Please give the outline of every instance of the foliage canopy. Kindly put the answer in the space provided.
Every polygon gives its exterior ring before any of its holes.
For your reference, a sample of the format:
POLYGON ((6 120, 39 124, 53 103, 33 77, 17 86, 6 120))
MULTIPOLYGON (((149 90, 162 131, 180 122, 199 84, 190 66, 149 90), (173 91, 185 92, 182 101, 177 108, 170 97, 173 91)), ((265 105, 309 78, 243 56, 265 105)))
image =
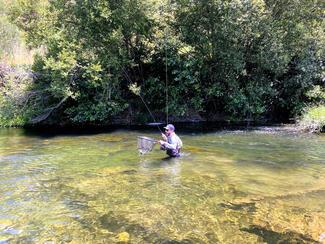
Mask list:
POLYGON ((33 47, 45 47, 46 55, 36 57, 33 68, 38 75, 32 89, 43 91, 47 98, 37 107, 45 109, 56 104, 64 98, 68 98, 61 110, 61 119, 80 123, 109 121, 113 116, 127 110, 131 113, 143 114, 145 110, 138 99, 128 88, 130 84, 140 84, 142 94, 152 109, 159 113, 165 112, 165 102, 166 76, 168 80, 168 106, 170 113, 176 116, 185 116, 195 112, 210 119, 216 114, 222 114, 237 120, 245 118, 256 119, 264 117, 285 119, 298 113, 310 100, 306 94, 316 86, 324 87, 325 28, 323 0, 228 0, 177 0, 171 1, 117 0, 59 0, 55 1, 39 0, 17 0, 10 10, 11 20, 26 33, 29 45, 33 47))

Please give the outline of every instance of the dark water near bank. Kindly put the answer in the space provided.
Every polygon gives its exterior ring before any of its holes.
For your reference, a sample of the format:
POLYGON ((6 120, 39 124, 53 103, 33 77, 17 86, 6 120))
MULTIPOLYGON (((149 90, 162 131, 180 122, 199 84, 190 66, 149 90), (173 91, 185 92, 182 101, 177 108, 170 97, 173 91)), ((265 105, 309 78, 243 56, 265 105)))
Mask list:
POLYGON ((251 130, 228 130, 194 133, 188 130, 180 134, 185 146, 181 158, 173 159, 166 159, 164 153, 155 148, 153 152, 143 156, 139 155, 136 149, 136 136, 141 135, 159 138, 159 134, 150 131, 122 130, 81 134, 77 133, 65 134, 27 132, 21 129, 0 129, 0 243, 216 243, 276 243, 280 241, 284 243, 317 243, 321 241, 325 228, 325 136, 293 133, 277 128, 264 127, 251 130))

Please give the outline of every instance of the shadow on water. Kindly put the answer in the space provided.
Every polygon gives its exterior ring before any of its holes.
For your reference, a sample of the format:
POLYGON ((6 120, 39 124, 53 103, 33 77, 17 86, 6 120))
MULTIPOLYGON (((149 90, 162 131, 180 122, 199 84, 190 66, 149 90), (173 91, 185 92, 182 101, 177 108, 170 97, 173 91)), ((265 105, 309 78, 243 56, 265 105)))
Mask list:
MULTIPOLYGON (((127 218, 122 214, 115 211, 109 211, 109 210, 105 213, 100 213, 93 208, 89 206, 86 200, 87 196, 75 189, 69 188, 69 197, 70 201, 66 201, 65 203, 68 208, 73 210, 77 207, 78 210, 87 212, 87 214, 84 214, 79 217, 73 218, 86 230, 93 233, 97 233, 101 229, 106 230, 105 235, 109 234, 114 242, 124 243, 114 239, 118 233, 126 232, 131 234, 133 236, 141 237, 142 240, 149 243, 154 241, 154 243, 195 243, 190 241, 181 241, 169 239, 169 237, 163 235, 155 231, 151 228, 146 227, 141 224, 127 218), (83 200, 77 202, 72 200, 71 195, 72 191, 73 192, 78 195, 78 198, 83 197, 83 200), (82 208, 79 208, 81 204, 82 208)), ((124 171, 120 173, 125 173, 124 171)))
POLYGON ((105 128, 90 128, 66 127, 62 128, 58 127, 52 127, 54 128, 48 127, 35 128, 31 127, 33 128, 26 128, 22 129, 22 132, 24 136, 34 137, 38 137, 43 139, 47 139, 52 138, 59 136, 75 136, 86 135, 84 136, 91 135, 95 135, 103 133, 111 133, 119 129, 117 127, 105 128))
POLYGON ((251 213, 256 211, 256 207, 255 202, 242 203, 238 204, 232 203, 228 202, 230 203, 223 203, 219 204, 220 207, 233 210, 238 210, 243 211, 241 210, 246 210, 246 211, 251 213))
MULTIPOLYGON (((122 130, 128 131, 155 132, 159 132, 156 125, 143 124, 141 125, 111 125, 101 126, 97 125, 83 126, 66 126, 62 127, 53 125, 51 126, 43 126, 27 127, 22 129, 24 136, 32 136, 44 138, 50 138, 58 136, 67 135, 71 136, 84 135, 94 135, 102 133, 111 133, 115 131, 122 130)), ((242 131, 250 131, 262 126, 267 126, 268 130, 272 131, 272 129, 280 126, 279 124, 271 123, 260 123, 234 122, 221 121, 217 122, 178 122, 174 123, 175 126, 178 132, 186 134, 191 133, 208 133, 220 131, 224 130, 231 131, 241 130, 242 131)), ((164 124, 158 125, 162 131, 165 124, 164 124)))
POLYGON ((247 228, 241 228, 241 231, 243 231, 260 236, 263 240, 263 242, 270 243, 299 243, 319 243, 319 242, 312 239, 308 236, 303 235, 292 231, 288 231, 283 233, 272 231, 257 225, 253 225, 247 228))
POLYGON ((171 240, 166 237, 161 236, 160 234, 150 229, 145 227, 141 224, 135 223, 120 215, 116 215, 116 213, 112 212, 107 212, 107 213, 99 217, 99 221, 101 225, 102 228, 107 230, 110 232, 118 233, 125 232, 133 234, 136 233, 137 236, 141 236, 144 241, 148 241, 148 243, 153 242, 158 244, 159 243, 185 243, 174 240, 171 240))
MULTIPOLYGON (((107 243, 125 243, 120 241, 117 239, 118 233, 128 232, 132 237, 139 238, 147 243, 197 243, 187 240, 182 241, 172 239, 168 236, 158 232, 154 229, 145 226, 133 219, 129 219, 124 211, 111 211, 109 204, 106 210, 99 211, 90 203, 96 200, 95 196, 81 191, 75 187, 68 186, 72 179, 68 178, 62 179, 55 179, 42 181, 38 190, 41 192, 47 191, 54 196, 60 196, 61 202, 66 208, 71 219, 78 223, 82 230, 80 232, 80 236, 76 236, 73 229, 68 226, 63 225, 58 227, 60 229, 55 229, 59 235, 53 236, 49 236, 46 238, 49 242, 62 243, 74 241, 87 242, 92 240, 93 236, 97 236, 97 237, 107 241, 107 243)), ((41 242, 42 239, 38 239, 39 236, 18 236, 12 240, 13 242, 17 241, 18 243, 35 242, 41 242)), ((137 174, 137 170, 123 170, 114 173, 123 177, 131 175, 137 174)), ((47 234, 41 233, 45 236, 47 234)))

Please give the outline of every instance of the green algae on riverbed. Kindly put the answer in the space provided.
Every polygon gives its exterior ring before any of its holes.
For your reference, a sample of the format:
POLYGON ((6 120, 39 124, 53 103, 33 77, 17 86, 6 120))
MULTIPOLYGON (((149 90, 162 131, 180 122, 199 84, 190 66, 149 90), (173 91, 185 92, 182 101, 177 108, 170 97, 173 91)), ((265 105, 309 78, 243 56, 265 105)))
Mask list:
MULTIPOLYGON (((136 137, 144 133, 133 131, 120 131, 90 135, 66 135, 48 136, 40 135, 26 136, 19 129, 0 130, 0 196, 0 241, 13 243, 22 242, 49 243, 173 243, 273 243, 277 242, 308 243, 318 243, 321 234, 325 232, 325 178, 325 138, 321 136, 290 134, 280 132, 271 133, 258 130, 249 132, 242 131, 232 132, 228 131, 194 135, 181 135, 185 145, 182 158, 166 159, 164 153, 157 149, 145 156, 140 156, 136 149, 136 137)), ((160 136, 144 132, 147 136, 154 137, 160 136)))

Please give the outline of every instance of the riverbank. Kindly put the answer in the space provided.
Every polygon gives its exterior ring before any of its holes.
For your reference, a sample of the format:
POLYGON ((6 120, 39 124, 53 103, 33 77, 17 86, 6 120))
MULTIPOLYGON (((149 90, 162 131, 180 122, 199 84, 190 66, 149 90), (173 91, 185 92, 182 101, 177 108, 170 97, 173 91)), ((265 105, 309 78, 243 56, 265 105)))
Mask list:
MULTIPOLYGON (((307 134, 294 124, 268 123, 270 124, 246 123, 240 123, 220 122, 216 123, 206 122, 178 122, 174 123, 177 133, 186 134, 216 133, 224 131, 238 133, 254 132, 264 134, 307 134)), ((147 124, 141 124, 127 125, 116 124, 108 126, 100 125, 67 126, 61 127, 63 126, 31 126, 22 128, 24 132, 29 135, 46 135, 50 136, 63 135, 71 135, 82 134, 87 135, 103 133, 109 133, 117 131, 126 130, 131 132, 138 131, 144 131, 148 133, 155 133, 159 136, 160 132, 157 125, 147 124)), ((162 131, 165 124, 160 124, 159 127, 162 131)), ((7 130, 11 130, 11 128, 6 128, 7 130)), ((2 128, 3 131, 5 128, 2 128)))
MULTIPOLYGON (((325 121, 316 121, 312 119, 307 120, 306 118, 311 118, 306 115, 302 117, 303 119, 287 121, 255 120, 238 120, 224 119, 226 118, 211 121, 203 118, 198 115, 191 117, 184 118, 177 117, 173 117, 173 119, 168 121, 169 123, 173 123, 178 130, 189 131, 201 131, 224 130, 254 130, 258 128, 273 131, 283 131, 293 133, 325 133, 325 121)), ((166 123, 164 119, 158 120, 159 122, 154 123, 150 122, 141 122, 134 120, 130 120, 130 117, 126 116, 125 118, 118 116, 111 119, 111 120, 105 123, 98 123, 94 122, 84 123, 77 123, 53 121, 49 121, 35 124, 31 123, 20 123, 16 124, 11 122, 2 124, 0 120, 0 128, 25 128, 31 130, 36 130, 45 131, 49 130, 60 131, 107 131, 119 129, 144 130, 157 130, 157 125, 161 130, 166 123)))
MULTIPOLYGON (((64 99, 58 104, 44 110, 29 104, 34 99, 36 101, 44 99, 44 94, 36 90, 33 91, 29 89, 34 83, 35 74, 20 68, 15 68, 2 64, 0 67, 0 92, 3 96, 0 97, 0 127, 20 127, 41 129, 44 128, 78 129, 97 128, 101 129, 112 128, 145 128, 147 124, 154 121, 148 112, 142 106, 134 106, 135 101, 131 102, 128 108, 123 111, 111 116, 107 120, 97 121, 75 121, 66 114, 66 112, 74 102, 71 98, 64 99)), ((182 116, 173 114, 168 117, 169 122, 182 125, 195 125, 194 127, 205 129, 216 128, 229 128, 257 126, 275 126, 283 124, 293 123, 297 124, 290 130, 305 132, 313 132, 320 133, 325 131, 325 105, 320 105, 305 109, 302 115, 298 118, 288 120, 287 116, 281 117, 269 114, 270 115, 259 116, 259 119, 236 119, 236 117, 223 112, 207 113, 199 112, 192 109, 182 116)), ((166 119, 165 113, 154 109, 153 116, 158 122, 165 123, 166 119)))
MULTIPOLYGON (((197 114, 196 115, 184 117, 171 116, 168 122, 174 124, 179 129, 186 131, 200 131, 223 130, 250 130, 258 128, 272 128, 278 131, 283 131, 295 133, 301 133, 310 132, 321 133, 325 131, 324 124, 318 123, 318 125, 322 124, 322 127, 311 126, 311 120, 308 121, 305 119, 285 121, 266 120, 234 120, 221 115, 213 117, 214 120, 209 120, 197 114)), ((102 123, 91 122, 87 123, 73 123, 66 121, 64 122, 56 120, 48 120, 41 123, 30 123, 26 122, 22 123, 15 123, 15 121, 0 121, 0 128, 24 128, 32 130, 39 130, 44 131, 48 130, 61 131, 106 131, 120 129, 127 129, 136 130, 140 129, 149 130, 156 130, 158 125, 162 129, 166 123, 165 118, 159 114, 153 114, 157 119, 157 123, 140 121, 135 118, 131 118, 128 114, 122 114, 124 115, 115 116, 109 121, 102 123)), ((144 113, 144 121, 150 121, 144 113)))
POLYGON ((298 125, 303 131, 320 133, 321 132, 325 132, 325 105, 320 105, 316 106, 308 107, 303 114, 298 122, 298 125))
MULTIPOLYGON (((108 103, 102 104, 101 108, 92 109, 88 109, 86 118, 81 119, 79 112, 73 115, 70 113, 75 107, 81 105, 73 98, 68 96, 61 99, 48 99, 52 96, 45 89, 38 87, 37 74, 28 69, 21 67, 12 67, 8 65, 0 63, 0 127, 44 127, 48 128, 81 127, 81 128, 96 127, 102 128, 116 126, 126 127, 131 126, 140 126, 151 122, 155 122, 139 99, 133 95, 126 98, 124 102, 128 101, 125 108, 119 112, 115 112, 111 115, 107 114, 108 103)), ((200 123, 212 125, 217 123, 217 126, 224 125, 269 125, 294 122, 294 120, 289 117, 288 113, 271 111, 263 113, 259 115, 241 116, 233 112, 231 113, 220 107, 216 107, 212 109, 205 109, 202 111, 192 108, 187 108, 180 114, 170 110, 168 120, 172 123, 200 123)), ((325 106, 311 107, 302 112, 302 116, 295 119, 297 126, 297 130, 309 132, 324 132, 325 120, 325 106)), ((163 108, 158 109, 153 105, 150 104, 152 98, 147 98, 153 117, 159 122, 166 122, 166 114, 163 108)), ((324 95, 320 86, 315 93, 317 98, 321 99, 324 95)))

